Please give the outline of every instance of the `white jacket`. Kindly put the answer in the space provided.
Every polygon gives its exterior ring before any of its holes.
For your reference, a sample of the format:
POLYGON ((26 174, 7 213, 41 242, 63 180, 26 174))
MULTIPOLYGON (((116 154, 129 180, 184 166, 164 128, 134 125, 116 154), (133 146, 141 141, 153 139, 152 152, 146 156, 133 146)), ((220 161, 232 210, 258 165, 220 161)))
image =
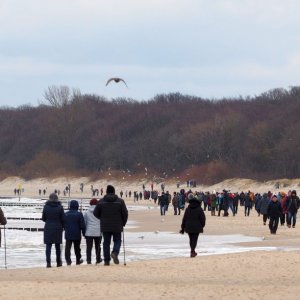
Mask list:
POLYGON ((90 206, 84 215, 84 217, 86 228, 85 236, 90 237, 100 237, 101 233, 100 222, 100 220, 95 217, 93 213, 95 208, 95 205, 91 205, 93 206, 90 206))

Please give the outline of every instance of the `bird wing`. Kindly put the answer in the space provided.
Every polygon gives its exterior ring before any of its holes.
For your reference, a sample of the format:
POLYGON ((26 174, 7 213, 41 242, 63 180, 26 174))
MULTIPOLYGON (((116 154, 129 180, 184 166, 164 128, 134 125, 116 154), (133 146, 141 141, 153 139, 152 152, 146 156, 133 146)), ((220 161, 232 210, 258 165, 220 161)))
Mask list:
POLYGON ((118 79, 123 82, 126 86, 128 89, 128 87, 125 81, 121 78, 118 79))
POLYGON ((110 82, 115 80, 115 78, 111 78, 107 81, 106 86, 110 83, 110 82))

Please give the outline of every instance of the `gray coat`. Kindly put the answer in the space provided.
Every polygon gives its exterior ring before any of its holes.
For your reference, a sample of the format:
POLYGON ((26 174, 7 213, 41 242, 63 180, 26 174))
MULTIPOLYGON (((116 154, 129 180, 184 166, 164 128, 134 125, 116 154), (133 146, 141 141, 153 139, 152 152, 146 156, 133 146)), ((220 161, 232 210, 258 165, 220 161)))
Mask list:
POLYGON ((260 213, 263 215, 267 215, 268 213, 268 206, 270 202, 270 199, 266 196, 268 195, 263 195, 263 196, 260 203, 260 213))
POLYGON ((93 213, 96 206, 95 205, 91 205, 88 209, 84 215, 84 217, 86 228, 85 236, 88 237, 100 237, 101 233, 100 225, 100 221, 99 219, 95 217, 93 213))

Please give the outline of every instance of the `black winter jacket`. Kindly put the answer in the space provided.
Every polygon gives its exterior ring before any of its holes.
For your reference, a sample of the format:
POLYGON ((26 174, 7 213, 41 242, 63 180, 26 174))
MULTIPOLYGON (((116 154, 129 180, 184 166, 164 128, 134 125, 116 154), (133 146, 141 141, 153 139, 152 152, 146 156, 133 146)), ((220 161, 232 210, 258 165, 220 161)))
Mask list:
POLYGON ((282 207, 280 202, 278 201, 275 202, 271 201, 270 202, 268 208, 268 214, 270 218, 279 218, 281 216, 282 212, 282 207))
POLYGON ((122 232, 123 228, 126 224, 128 219, 128 211, 125 203, 123 199, 119 198, 114 194, 107 194, 99 201, 95 208, 94 212, 94 216, 99 219, 100 219, 101 229, 102 232, 122 232))
POLYGON ((203 228, 205 227, 206 219, 205 215, 200 205, 200 203, 197 199, 193 199, 189 201, 189 204, 185 212, 183 217, 181 226, 182 230, 188 233, 203 233, 203 228))
POLYGON ((298 211, 300 204, 299 198, 297 196, 295 197, 288 197, 286 203, 286 205, 287 211, 293 214, 298 212, 298 211))

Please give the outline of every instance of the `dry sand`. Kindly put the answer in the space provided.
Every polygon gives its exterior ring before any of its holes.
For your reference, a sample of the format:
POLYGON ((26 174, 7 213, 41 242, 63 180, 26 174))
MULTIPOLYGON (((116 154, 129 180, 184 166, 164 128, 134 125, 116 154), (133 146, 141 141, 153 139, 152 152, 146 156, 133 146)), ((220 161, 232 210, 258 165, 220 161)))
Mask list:
MULTIPOLYGON (((87 265, 47 269, 43 268, 10 270, 0 270, 0 299, 83 299, 89 297, 96 299, 299 299, 300 288, 299 284, 300 278, 300 251, 246 252, 238 254, 229 254, 210 256, 200 256, 192 259, 188 257, 189 252, 187 244, 187 257, 185 258, 131 262, 125 266, 121 265, 102 266, 87 265)), ((300 248, 299 225, 294 229, 279 227, 277 235, 270 235, 267 226, 263 226, 262 220, 252 209, 250 217, 244 217, 242 209, 236 217, 212 217, 207 213, 207 225, 205 229, 205 234, 213 235, 234 234, 243 234, 251 236, 266 237, 262 242, 246 243, 245 246, 270 246, 300 248)), ((130 231, 152 231, 157 230, 177 233, 180 228, 181 216, 173 216, 171 210, 162 223, 159 211, 152 203, 141 201, 138 205, 146 205, 152 209, 144 211, 136 211, 130 212, 130 219, 137 222, 138 228, 126 229, 130 231)), ((1 191, 12 189, 11 179, 0 184, 1 191)), ((36 190, 38 185, 28 184, 25 188, 28 192, 28 196, 36 190)), ((127 200, 127 204, 133 204, 131 200, 127 200)), ((84 179, 77 179, 78 184, 84 179)), ((64 184, 60 180, 56 184, 64 184)), ((201 250, 200 243, 197 250, 201 250)), ((49 188, 50 184, 45 182, 49 188)))
POLYGON ((126 266, 88 266, 55 268, 49 269, 12 270, 0 272, 1 292, 0 299, 29 299, 33 300, 44 299, 140 299, 249 299, 299 299, 300 288, 299 284, 300 278, 299 266, 300 252, 284 253, 249 252, 251 253, 200 257, 193 259, 168 259, 161 261, 149 261, 132 263, 126 266))

